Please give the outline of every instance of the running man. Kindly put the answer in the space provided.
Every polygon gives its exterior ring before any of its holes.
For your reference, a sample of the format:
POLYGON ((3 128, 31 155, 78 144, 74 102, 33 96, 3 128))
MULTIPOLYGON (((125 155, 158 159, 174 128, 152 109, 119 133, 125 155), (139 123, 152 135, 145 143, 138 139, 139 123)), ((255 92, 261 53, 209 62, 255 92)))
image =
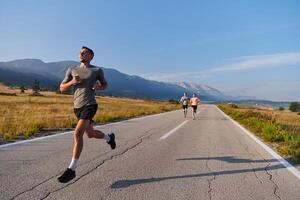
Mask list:
POLYGON ((188 107, 189 98, 188 97, 186 92, 183 93, 185 94, 181 97, 180 101, 182 104, 183 109, 184 113, 184 117, 186 118, 188 107))
POLYGON ((190 103, 193 110, 192 109, 192 114, 193 120, 195 120, 195 116, 197 111, 197 104, 198 106, 201 102, 198 97, 197 97, 195 93, 193 93, 193 95, 191 99, 190 98, 190 103))
POLYGON ((103 90, 107 88, 107 83, 104 77, 103 71, 99 68, 90 64, 90 62, 93 58, 94 54, 93 50, 87 47, 83 46, 80 50, 79 56, 80 60, 80 65, 67 69, 66 75, 64 79, 60 85, 60 90, 65 91, 73 86, 75 91, 74 94, 74 112, 78 120, 74 133, 73 154, 71 162, 67 169, 58 179, 59 182, 65 183, 71 180, 76 177, 75 171, 78 163, 79 158, 83 148, 83 137, 84 133, 90 138, 105 139, 108 144, 110 145, 111 149, 115 149, 116 146, 114 133, 109 134, 105 134, 98 130, 93 130, 92 119, 97 112, 98 106, 95 97, 95 90, 103 90))

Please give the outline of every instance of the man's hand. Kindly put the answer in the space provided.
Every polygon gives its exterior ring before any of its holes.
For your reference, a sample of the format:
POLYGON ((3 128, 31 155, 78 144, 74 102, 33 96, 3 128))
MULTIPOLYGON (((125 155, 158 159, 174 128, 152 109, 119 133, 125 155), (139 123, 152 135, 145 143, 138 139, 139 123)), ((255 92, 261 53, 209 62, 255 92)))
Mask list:
POLYGON ((198 105, 201 105, 202 103, 199 99, 198 101, 198 105))
POLYGON ((79 75, 75 74, 77 75, 74 75, 72 80, 71 81, 73 85, 75 85, 81 83, 81 77, 80 79, 79 75))
POLYGON ((94 84, 93 89, 94 90, 96 91, 97 90, 105 90, 107 86, 107 84, 102 84, 98 81, 94 84))
POLYGON ((72 80, 71 80, 68 82, 62 82, 60 85, 60 91, 62 92, 66 91, 71 87, 74 85, 81 83, 81 80, 79 76, 78 75, 74 75, 72 80))

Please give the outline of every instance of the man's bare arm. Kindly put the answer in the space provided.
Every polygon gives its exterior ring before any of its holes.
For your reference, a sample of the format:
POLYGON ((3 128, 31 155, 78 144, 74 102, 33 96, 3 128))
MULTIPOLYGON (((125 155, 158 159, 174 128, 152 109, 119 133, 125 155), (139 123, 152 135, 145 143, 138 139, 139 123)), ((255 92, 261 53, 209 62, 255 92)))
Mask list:
POLYGON ((107 88, 108 84, 106 81, 107 80, 100 82, 101 84, 101 90, 105 90, 107 88))
POLYGON ((79 76, 74 76, 73 79, 67 82, 65 82, 63 81, 60 85, 60 91, 62 92, 66 91, 72 86, 81 82, 81 80, 79 76))
POLYGON ((104 81, 96 82, 96 83, 93 88, 95 90, 105 90, 107 88, 108 84, 105 80, 104 81))
POLYGON ((60 85, 60 91, 62 92, 66 91, 73 85, 72 80, 68 82, 62 82, 60 85))

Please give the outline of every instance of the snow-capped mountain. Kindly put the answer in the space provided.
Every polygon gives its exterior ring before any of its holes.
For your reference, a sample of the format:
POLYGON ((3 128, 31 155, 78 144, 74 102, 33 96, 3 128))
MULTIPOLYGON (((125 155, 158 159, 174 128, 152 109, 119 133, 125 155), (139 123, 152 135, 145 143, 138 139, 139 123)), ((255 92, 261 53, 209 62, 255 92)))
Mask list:
POLYGON ((174 82, 172 83, 186 89, 188 93, 189 92, 193 92, 199 95, 199 94, 201 95, 213 97, 213 98, 221 100, 226 100, 232 98, 224 94, 220 91, 216 89, 211 87, 204 84, 195 83, 179 82, 174 82))
POLYGON ((193 83, 181 82, 177 82, 173 83, 186 89, 191 90, 196 93, 199 93, 204 95, 217 96, 224 96, 224 94, 218 90, 209 86, 208 86, 204 84, 193 83))

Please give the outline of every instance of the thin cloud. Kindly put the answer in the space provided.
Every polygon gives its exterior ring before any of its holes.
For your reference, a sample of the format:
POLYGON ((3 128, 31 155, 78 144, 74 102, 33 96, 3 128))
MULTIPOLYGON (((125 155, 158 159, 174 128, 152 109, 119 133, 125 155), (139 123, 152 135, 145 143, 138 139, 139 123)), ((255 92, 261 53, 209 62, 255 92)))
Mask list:
POLYGON ((231 63, 229 64, 219 66, 204 70, 195 72, 195 71, 191 72, 173 73, 159 74, 149 75, 145 77, 153 80, 174 81, 181 80, 186 80, 191 78, 196 79, 202 79, 209 78, 219 73, 233 71, 241 71, 245 70, 258 69, 274 67, 283 67, 300 64, 300 52, 294 52, 292 53, 282 53, 263 55, 247 56, 235 58, 231 59, 231 63))
POLYGON ((208 70, 212 72, 232 71, 249 70, 247 69, 261 68, 276 67, 280 67, 288 65, 293 65, 300 64, 300 55, 299 51, 294 53, 288 53, 272 54, 268 55, 250 56, 236 58, 237 62, 219 67, 208 70))
POLYGON ((165 73, 149 75, 141 75, 144 77, 151 80, 166 81, 173 81, 184 80, 188 80, 191 78, 207 78, 211 76, 211 75, 207 74, 209 73, 198 71, 200 72, 192 72, 174 73, 165 73))

